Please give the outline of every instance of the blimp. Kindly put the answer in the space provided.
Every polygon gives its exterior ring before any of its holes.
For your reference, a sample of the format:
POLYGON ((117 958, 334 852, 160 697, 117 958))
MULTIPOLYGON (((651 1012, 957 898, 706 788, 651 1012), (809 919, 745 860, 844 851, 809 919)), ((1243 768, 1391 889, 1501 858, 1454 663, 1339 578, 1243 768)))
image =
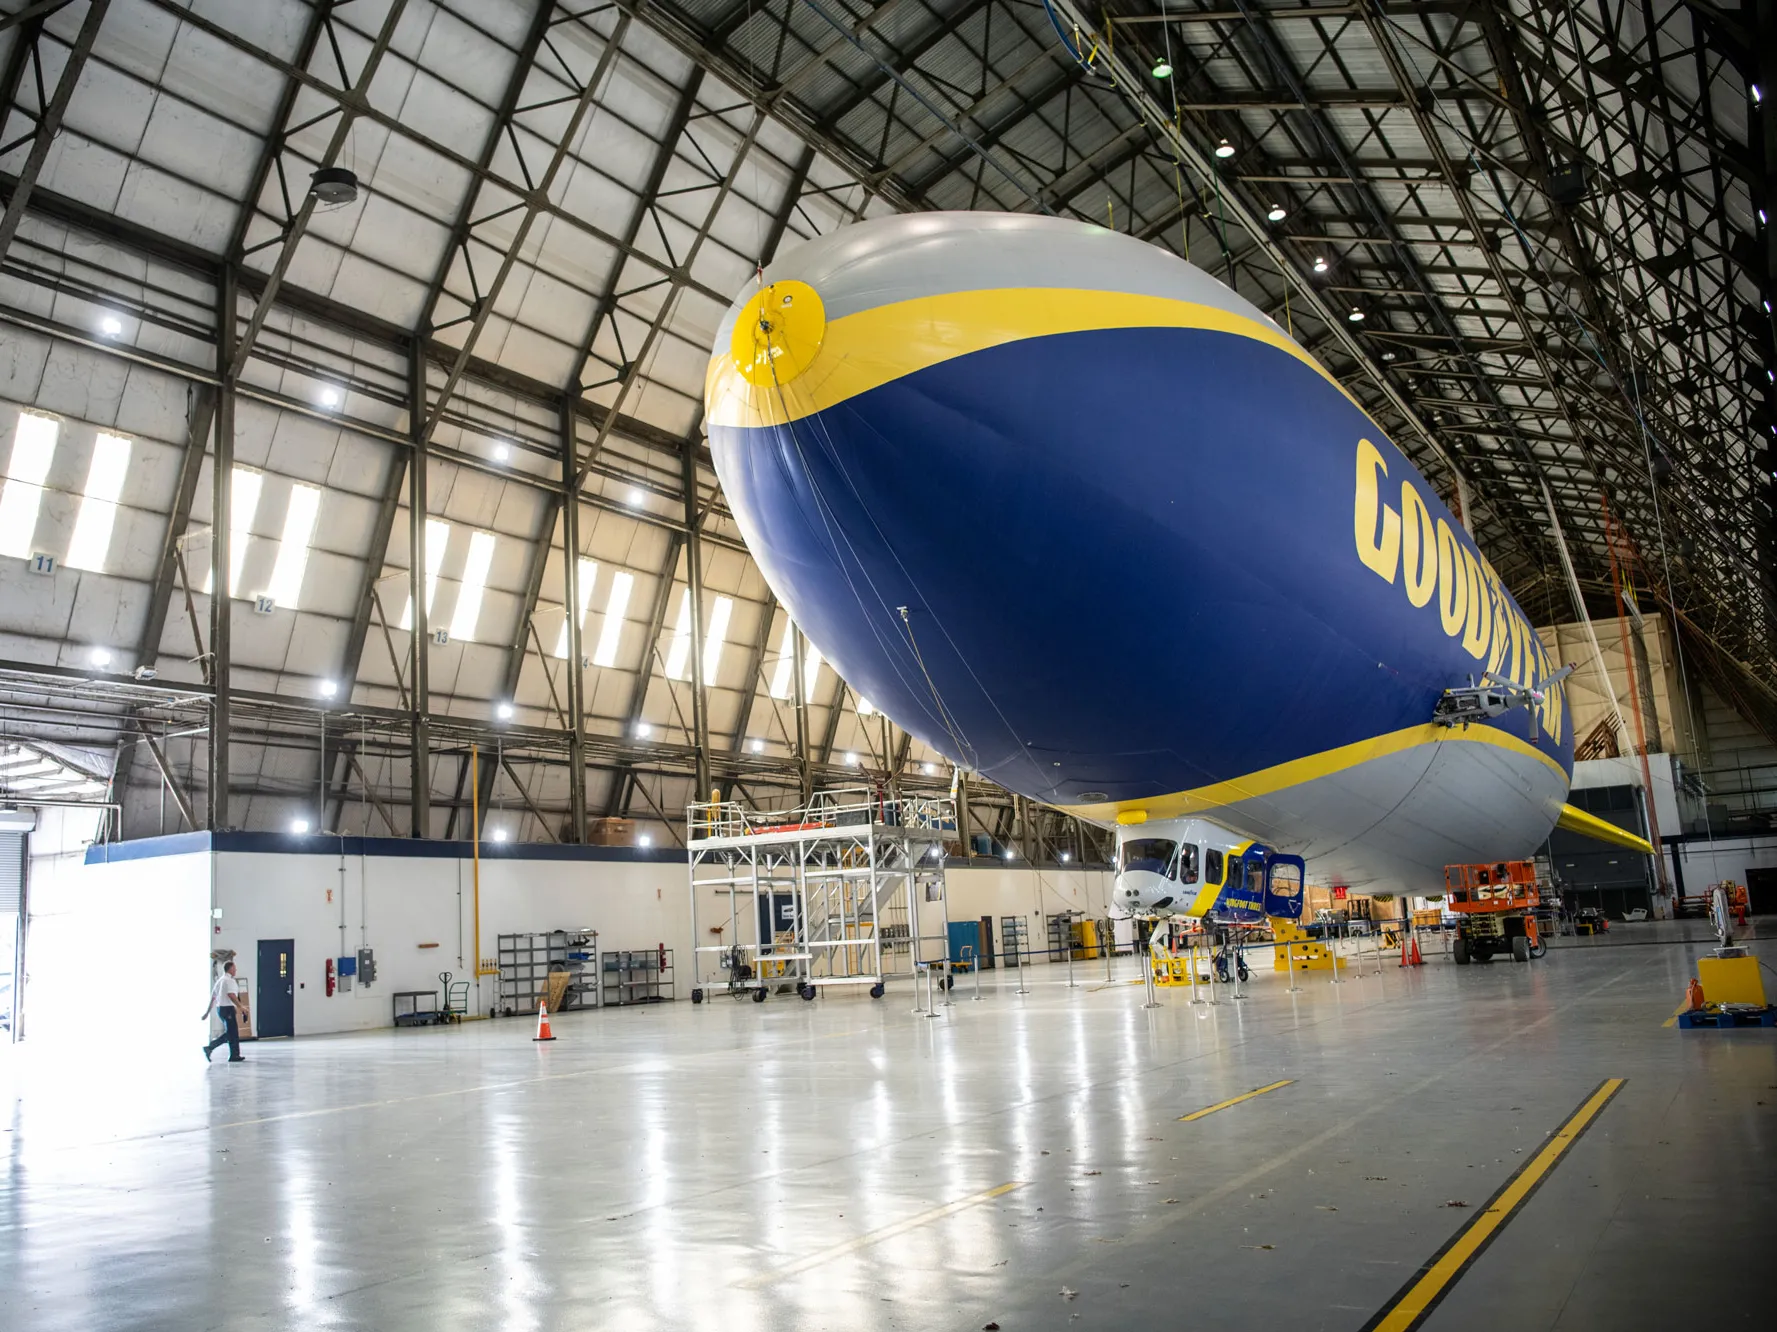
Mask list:
POLYGON ((813 644, 863 697, 951 761, 1012 791, 1118 832, 1116 903, 1129 912, 1249 919, 1300 914, 1304 881, 1403 893, 1441 893, 1445 865, 1528 856, 1558 823, 1646 850, 1648 845, 1567 805, 1574 754, 1563 676, 1506 586, 1436 490, 1342 385, 1281 326, 1225 285, 1170 252, 1102 227, 1050 217, 964 212, 893 216, 846 226, 783 253, 739 296, 718 329, 706 377, 706 424, 715 466, 737 522, 768 583, 813 644))

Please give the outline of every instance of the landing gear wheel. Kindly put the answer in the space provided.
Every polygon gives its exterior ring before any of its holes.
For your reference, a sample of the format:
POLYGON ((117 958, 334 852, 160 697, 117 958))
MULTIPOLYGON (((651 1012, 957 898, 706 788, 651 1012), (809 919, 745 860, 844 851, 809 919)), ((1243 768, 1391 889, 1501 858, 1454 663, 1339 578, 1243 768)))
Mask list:
POLYGON ((812 984, 804 982, 798 989, 799 996, 805 1001, 810 1001, 814 999, 816 995, 816 989, 812 984))
POLYGON ((767 997, 765 989, 761 987, 752 991, 752 1001, 755 1003, 764 1003, 767 997))
POLYGON ((704 992, 702 988, 694 988, 691 992, 691 1002, 695 1005, 703 1004, 704 999, 704 992))
POLYGON ((1466 939, 1459 937, 1453 941, 1452 952, 1454 962, 1458 965, 1468 965, 1471 961, 1470 945, 1466 939))
POLYGON ((1532 944, 1530 950, 1530 958, 1535 959, 1540 958, 1546 954, 1548 946, 1546 940, 1539 936, 1532 944))
POLYGON ((1226 984, 1230 981, 1230 974, 1225 959, 1218 958, 1215 963, 1215 978, 1218 982, 1226 984))
POLYGON ((885 987, 883 983, 879 982, 872 985, 869 990, 869 996, 873 999, 881 999, 884 995, 885 991, 885 987))
POLYGON ((943 988, 947 991, 953 990, 955 986, 955 977, 951 975, 946 975, 943 984, 943 988))
POLYGON ((1250 972, 1243 960, 1238 963, 1236 973, 1240 982, 1247 982, 1250 978, 1250 972))
POLYGON ((1511 954, 1515 963, 1527 963, 1531 958, 1529 939, 1523 936, 1518 936, 1511 939, 1511 954))

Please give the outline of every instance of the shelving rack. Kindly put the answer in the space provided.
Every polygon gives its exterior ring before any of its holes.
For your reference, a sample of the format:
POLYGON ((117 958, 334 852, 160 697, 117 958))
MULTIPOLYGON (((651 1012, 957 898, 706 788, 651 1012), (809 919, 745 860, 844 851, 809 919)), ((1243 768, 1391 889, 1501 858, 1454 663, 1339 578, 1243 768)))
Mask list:
POLYGON ((660 945, 650 949, 607 951, 599 954, 599 974, 601 989, 601 1007, 615 1007, 669 1001, 674 998, 674 950, 660 945))
POLYGON ((1023 916, 1009 915, 1000 917, 1000 943, 1001 965, 1008 968, 1018 968, 1028 964, 1030 956, 1028 924, 1023 916))
POLYGON ((531 933, 502 934, 497 936, 498 984, 498 1010, 503 1016, 537 1012, 539 1000, 547 995, 550 975, 564 972, 569 977, 560 1008, 596 1007, 600 999, 596 978, 587 976, 588 967, 596 961, 598 931, 588 928, 531 933))
POLYGON ((807 805, 780 811, 752 811, 733 801, 695 804, 688 808, 688 849, 693 938, 715 935, 720 941, 694 947, 693 1000, 709 989, 753 990, 758 998, 775 989, 795 989, 810 998, 817 987, 864 984, 878 998, 891 978, 913 979, 921 965, 943 962, 948 953, 943 844, 956 836, 955 807, 949 798, 889 796, 864 786, 817 792, 807 805))

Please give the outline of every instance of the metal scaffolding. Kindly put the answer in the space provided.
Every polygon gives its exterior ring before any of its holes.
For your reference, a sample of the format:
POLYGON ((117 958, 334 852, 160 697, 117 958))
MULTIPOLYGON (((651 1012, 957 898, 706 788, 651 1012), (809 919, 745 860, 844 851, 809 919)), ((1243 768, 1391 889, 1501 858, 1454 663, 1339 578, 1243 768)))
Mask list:
POLYGON ((881 998, 890 979, 911 979, 948 956, 948 919, 945 890, 945 842, 958 835, 954 804, 948 797, 894 796, 862 786, 816 792, 806 804, 784 811, 753 811, 732 800, 690 805, 687 838, 693 939, 714 935, 719 941, 695 946, 694 1003, 719 988, 762 1001, 770 991, 795 991, 807 1000, 825 986, 868 986, 872 997, 881 998))

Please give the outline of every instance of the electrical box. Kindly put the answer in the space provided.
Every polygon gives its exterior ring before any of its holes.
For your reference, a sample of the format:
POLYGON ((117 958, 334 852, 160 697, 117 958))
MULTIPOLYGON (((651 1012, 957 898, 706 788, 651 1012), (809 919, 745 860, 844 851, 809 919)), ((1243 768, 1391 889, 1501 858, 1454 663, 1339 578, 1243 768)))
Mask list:
POLYGON ((336 969, 338 979, 337 984, 340 992, 350 992, 353 987, 353 980, 357 967, 357 960, 355 956, 344 956, 337 959, 336 969))
POLYGON ((369 948, 362 948, 357 951, 356 962, 356 967, 358 978, 360 983, 367 986, 373 984, 376 978, 376 964, 374 956, 374 950, 369 948))

